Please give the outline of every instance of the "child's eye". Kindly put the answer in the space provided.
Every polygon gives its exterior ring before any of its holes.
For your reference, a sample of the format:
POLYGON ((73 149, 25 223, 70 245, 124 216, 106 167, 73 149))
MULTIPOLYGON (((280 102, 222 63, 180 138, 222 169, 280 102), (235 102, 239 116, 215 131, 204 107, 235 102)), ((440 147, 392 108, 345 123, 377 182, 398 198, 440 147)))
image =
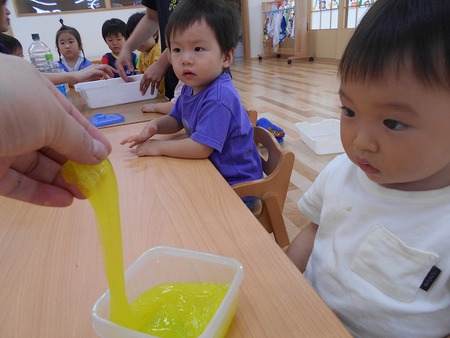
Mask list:
POLYGON ((178 53, 182 50, 179 48, 173 48, 172 51, 174 53, 178 53))
POLYGON ((195 47, 194 51, 195 50, 197 52, 203 51, 205 49, 201 47, 195 47))
POLYGON ((356 113, 349 109, 345 107, 343 107, 341 108, 342 114, 343 115, 347 117, 351 118, 356 116, 356 113))
POLYGON ((383 122, 383 123, 388 129, 395 130, 400 130, 405 128, 406 126, 406 125, 398 121, 391 119, 385 119, 383 122))

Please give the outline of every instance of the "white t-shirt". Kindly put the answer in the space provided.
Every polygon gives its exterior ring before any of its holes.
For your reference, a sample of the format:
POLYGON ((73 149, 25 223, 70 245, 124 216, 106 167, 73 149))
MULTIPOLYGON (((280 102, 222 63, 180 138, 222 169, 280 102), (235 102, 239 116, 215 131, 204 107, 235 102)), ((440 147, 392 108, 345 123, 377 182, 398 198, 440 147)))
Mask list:
POLYGON ((304 275, 324 300, 356 337, 440 337, 450 334, 450 187, 430 191, 408 192, 385 188, 369 180, 364 173, 343 154, 335 158, 320 174, 312 186, 299 201, 299 208, 311 221, 319 225, 312 253, 308 262, 304 275))

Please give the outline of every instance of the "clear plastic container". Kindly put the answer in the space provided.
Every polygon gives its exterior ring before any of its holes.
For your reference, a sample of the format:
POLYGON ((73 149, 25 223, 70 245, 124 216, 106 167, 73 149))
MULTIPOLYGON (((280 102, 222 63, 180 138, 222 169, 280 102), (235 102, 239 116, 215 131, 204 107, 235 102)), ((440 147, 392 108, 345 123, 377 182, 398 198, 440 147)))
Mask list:
MULTIPOLYGON (((200 337, 206 338, 217 337, 225 337, 235 313, 237 302, 238 290, 243 278, 243 268, 240 262, 232 258, 184 249, 160 246, 152 248, 139 257, 127 270, 125 274, 125 280, 127 296, 130 302, 147 290, 159 284, 171 282, 202 282, 229 283, 230 287, 215 314, 200 337)), ((129 329, 109 321, 110 294, 108 290, 94 305, 92 311, 93 326, 96 333, 102 338, 149 338, 153 336, 129 329)))
POLYGON ((47 72, 48 63, 46 59, 46 54, 51 53, 51 49, 45 43, 40 40, 40 35, 36 33, 31 35, 33 40, 28 49, 30 60, 41 72, 47 72))
POLYGON ((129 76, 129 82, 125 82, 121 78, 117 78, 79 83, 74 85, 75 90, 80 93, 80 95, 86 99, 87 105, 91 108, 96 108, 145 100, 153 99, 157 97, 158 93, 156 89, 152 95, 148 89, 145 95, 141 95, 139 88, 143 74, 129 76))

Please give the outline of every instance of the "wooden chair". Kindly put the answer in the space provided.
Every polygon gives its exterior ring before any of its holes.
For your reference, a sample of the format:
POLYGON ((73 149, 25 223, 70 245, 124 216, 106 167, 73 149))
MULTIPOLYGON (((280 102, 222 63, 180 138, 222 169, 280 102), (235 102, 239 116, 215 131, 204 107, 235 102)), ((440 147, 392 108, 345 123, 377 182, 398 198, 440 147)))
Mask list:
POLYGON ((258 118, 258 114, 256 110, 247 110, 247 113, 251 122, 253 126, 256 126, 258 118))
POLYGON ((264 128, 255 126, 254 129, 254 142, 258 145, 263 165, 263 169, 265 176, 261 179, 235 184, 232 187, 239 197, 252 196, 258 197, 261 202, 259 210, 251 210, 254 214, 269 233, 273 233, 276 241, 282 249, 290 243, 283 217, 283 210, 289 185, 295 157, 294 153, 283 149, 273 135, 264 128))

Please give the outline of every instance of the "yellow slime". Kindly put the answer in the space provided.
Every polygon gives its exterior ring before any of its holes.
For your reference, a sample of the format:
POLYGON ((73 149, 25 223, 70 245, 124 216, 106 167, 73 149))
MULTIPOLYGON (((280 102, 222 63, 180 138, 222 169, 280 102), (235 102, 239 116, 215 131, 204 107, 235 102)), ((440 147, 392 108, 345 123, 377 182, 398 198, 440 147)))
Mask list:
POLYGON ((133 329, 139 329, 142 325, 141 321, 131 311, 127 298, 125 290, 122 244, 117 181, 110 160, 106 160, 98 165, 82 165, 69 161, 65 163, 62 169, 62 173, 64 180, 68 183, 77 187, 80 191, 90 202, 96 215, 98 232, 102 249, 103 258, 105 269, 110 291, 110 320, 120 325, 133 329))
POLYGON ((133 312, 142 317, 147 324, 138 331, 155 336, 162 337, 180 338, 187 337, 199 337, 213 317, 229 288, 229 284, 207 283, 168 283, 156 286, 148 290, 135 299, 131 304, 133 312))
POLYGON ((62 175, 66 182, 77 187, 84 196, 89 199, 96 216, 105 269, 110 291, 110 320, 127 328, 162 337, 195 337, 200 335, 204 330, 217 310, 229 287, 229 284, 205 283, 179 283, 163 284, 148 290, 135 299, 130 307, 126 295, 125 288, 118 192, 116 177, 110 162, 107 160, 97 165, 82 165, 69 161, 62 167, 62 175))

